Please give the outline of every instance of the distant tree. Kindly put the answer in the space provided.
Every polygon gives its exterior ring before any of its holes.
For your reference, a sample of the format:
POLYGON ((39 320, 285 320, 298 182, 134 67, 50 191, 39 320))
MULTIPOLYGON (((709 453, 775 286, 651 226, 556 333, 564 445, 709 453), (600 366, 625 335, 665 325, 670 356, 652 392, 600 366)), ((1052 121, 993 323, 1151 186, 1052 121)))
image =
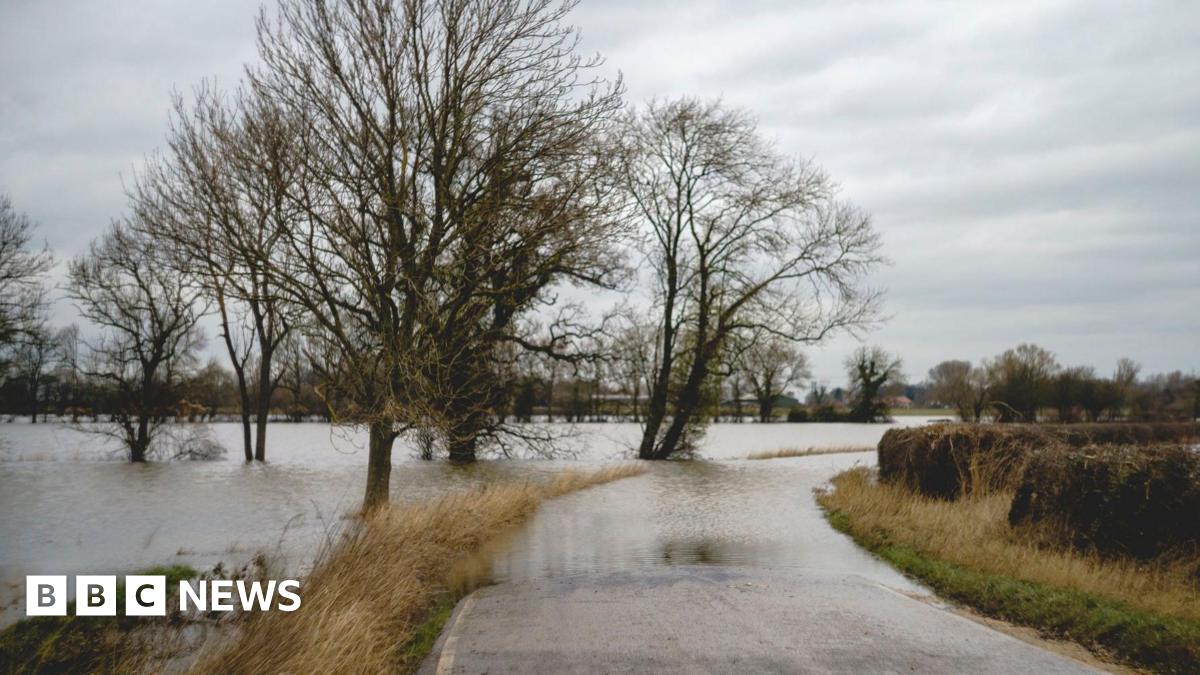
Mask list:
POLYGON ((1122 357, 1118 361, 1112 380, 1116 397, 1114 415, 1119 417, 1123 413, 1123 409, 1130 405, 1138 382, 1138 377, 1142 366, 1129 357, 1122 357))
POLYGON ((59 415, 70 415, 74 422, 83 411, 85 392, 85 382, 79 370, 80 341, 78 324, 71 324, 57 331, 54 338, 57 359, 54 365, 52 386, 53 392, 51 397, 59 415))
POLYGON ((629 396, 632 419, 636 422, 641 420, 642 397, 648 388, 654 361, 654 351, 655 345, 654 326, 649 318, 628 310, 621 315, 622 324, 613 343, 613 371, 621 386, 629 396))
POLYGON ((881 395, 881 391, 889 384, 900 381, 902 364, 901 360, 878 347, 869 347, 864 346, 857 349, 846 361, 846 366, 849 377, 852 404, 848 419, 853 422, 872 422, 887 418, 888 408, 881 395))
POLYGON ((513 414, 517 421, 525 423, 531 423, 537 399, 537 382, 532 376, 523 376, 517 385, 513 405, 513 414))
POLYGON ((1094 369, 1089 367, 1080 366, 1060 370, 1053 378, 1049 393, 1049 401, 1057 412, 1058 422, 1071 423, 1079 420, 1081 412, 1086 413, 1085 403, 1095 388, 1094 382, 1096 379, 1094 369))
POLYGON ((109 390, 112 424, 100 427, 101 431, 115 437, 124 444, 130 462, 146 461, 159 428, 175 412, 187 370, 203 340, 195 325, 203 312, 195 292, 175 273, 155 258, 156 252, 153 244, 124 222, 117 222, 101 237, 90 244, 87 253, 70 262, 67 295, 75 301, 81 314, 102 329, 102 336, 91 347, 83 374, 102 383, 109 390))
POLYGON ((833 182, 812 164, 783 157, 760 136, 750 115, 715 103, 686 99, 649 105, 643 112, 631 112, 623 132, 619 175, 645 239, 646 268, 654 274, 656 358, 638 455, 644 459, 665 459, 694 445, 695 434, 702 431, 706 401, 719 387, 721 371, 733 335, 760 331, 801 343, 815 343, 838 329, 862 325, 874 316, 879 296, 860 287, 865 274, 879 261, 879 239, 865 213, 835 199, 833 182))
POLYGON ((988 375, 985 369, 975 367, 967 360, 951 360, 940 363, 930 370, 931 395, 941 403, 950 405, 955 408, 961 420, 979 422, 988 406, 989 387, 988 375))
POLYGON ((205 418, 214 419, 224 407, 233 408, 238 406, 239 397, 237 384, 233 374, 223 367, 215 359, 211 359, 206 364, 189 377, 184 385, 184 393, 190 401, 203 407, 205 418))
POLYGON ((1048 402, 1052 378, 1059 368, 1057 361, 1051 352, 1032 344, 1022 344, 1014 349, 1007 350, 987 365, 992 386, 992 403, 996 410, 998 422, 1026 421, 1036 423, 1038 410, 1048 402))
POLYGON ((1083 382, 1080 393, 1080 404, 1089 421, 1094 422, 1101 420, 1107 414, 1109 418, 1117 418, 1121 416, 1126 396, 1122 394, 1121 388, 1114 380, 1093 377, 1083 382))
POLYGON ((798 386, 811 376, 806 356, 793 342, 765 333, 742 354, 741 364, 758 406, 758 416, 761 423, 770 422, 777 399, 786 393, 790 387, 798 386))
POLYGON ((11 367, 15 374, 15 379, 22 385, 20 389, 26 410, 32 423, 37 423, 39 416, 45 414, 44 406, 50 395, 50 389, 53 384, 51 370, 60 356, 59 346, 47 323, 40 321, 25 326, 22 331, 23 335, 16 344, 13 353, 11 367))
POLYGON ((819 406, 826 405, 830 399, 830 394, 828 386, 814 381, 810 386, 810 390, 806 398, 806 402, 810 405, 815 406, 819 406))

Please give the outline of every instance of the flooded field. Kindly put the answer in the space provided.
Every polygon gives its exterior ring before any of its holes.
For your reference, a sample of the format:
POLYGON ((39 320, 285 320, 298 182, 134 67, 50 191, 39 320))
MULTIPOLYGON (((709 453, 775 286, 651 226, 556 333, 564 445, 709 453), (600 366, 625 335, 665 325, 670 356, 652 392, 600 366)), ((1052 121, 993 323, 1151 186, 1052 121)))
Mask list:
MULTIPOLYGON (((325 540, 333 538, 361 498, 366 459, 366 434, 317 424, 271 425, 267 465, 247 465, 241 461, 239 425, 212 424, 213 435, 230 451, 222 461, 127 464, 101 438, 56 424, 0 424, 0 580, 5 623, 15 618, 13 603, 22 593, 26 574, 126 573, 156 564, 185 563, 200 568, 241 565, 262 551, 283 570, 302 571, 325 540)), ((875 461, 870 452, 754 462, 741 459, 752 452, 791 447, 873 446, 889 424, 714 424, 699 454, 710 461, 658 464, 646 475, 557 500, 496 553, 493 574, 504 577, 574 574, 654 564, 697 563, 832 567, 861 564, 878 573, 872 560, 822 525, 810 492, 843 467, 875 461)), ((627 459, 640 429, 634 424, 554 425, 565 434, 561 444, 570 459, 483 461, 465 468, 416 460, 412 449, 397 443, 392 481, 393 500, 425 499, 459 487, 499 478, 536 479, 565 469, 627 459)), ((897 418, 900 425, 925 424, 926 418, 897 418)))

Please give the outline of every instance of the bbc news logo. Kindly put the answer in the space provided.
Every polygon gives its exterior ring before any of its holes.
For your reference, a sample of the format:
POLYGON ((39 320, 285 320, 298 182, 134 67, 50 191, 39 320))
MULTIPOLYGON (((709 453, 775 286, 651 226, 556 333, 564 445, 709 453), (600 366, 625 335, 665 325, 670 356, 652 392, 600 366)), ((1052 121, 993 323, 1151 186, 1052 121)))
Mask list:
MULTIPOLYGON (((255 582, 216 579, 218 580, 180 581, 178 588, 178 608, 182 613, 192 609, 204 611, 294 611, 300 608, 299 580, 255 582)), ((168 612, 167 577, 151 575, 127 575, 125 579, 124 609, 127 616, 166 616, 168 612)), ((115 616, 117 612, 117 577, 109 575, 76 575, 75 580, 75 615, 80 616, 115 616)), ((64 575, 33 575, 26 577, 26 612, 28 616, 66 616, 68 611, 68 577, 64 575)))

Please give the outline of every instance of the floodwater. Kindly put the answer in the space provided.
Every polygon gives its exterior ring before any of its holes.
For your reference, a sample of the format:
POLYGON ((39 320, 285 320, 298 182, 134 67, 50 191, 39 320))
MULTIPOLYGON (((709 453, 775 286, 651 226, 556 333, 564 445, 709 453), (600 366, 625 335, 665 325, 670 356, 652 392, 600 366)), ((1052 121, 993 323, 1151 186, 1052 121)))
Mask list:
MULTIPOLYGON (((333 540, 361 499, 367 451, 365 433, 317 424, 272 424, 268 436, 268 464, 248 465, 241 461, 239 424, 211 424, 215 439, 230 450, 223 460, 134 464, 121 461, 110 442, 58 424, 0 423, 0 608, 0 625, 18 618, 25 574, 130 573, 152 565, 182 563, 204 570, 220 562, 231 568, 242 565, 262 551, 277 569, 302 574, 323 542, 333 540)), ((762 461, 744 461, 748 453, 790 447, 871 446, 891 424, 713 424, 698 454, 708 461, 655 463, 648 474, 553 500, 523 529, 496 550, 491 575, 500 579, 586 573, 660 564, 745 564, 765 566, 842 568, 859 565, 864 573, 883 574, 886 569, 823 524, 811 491, 846 466, 874 463, 872 452, 762 461)), ((628 459, 639 432, 635 423, 553 425, 568 459, 483 461, 467 468, 419 461, 411 448, 397 442, 392 477, 393 500, 419 500, 496 478, 539 480, 559 471, 628 459)), ((928 419, 899 417, 895 425, 923 424, 928 419)))
POLYGON ((595 487, 546 502, 529 524, 484 551, 485 567, 466 566, 462 583, 468 587, 490 582, 524 581, 558 577, 626 572, 666 565, 734 565, 797 573, 813 570, 859 575, 902 591, 918 592, 922 590, 827 525, 812 495, 834 474, 855 466, 874 466, 873 451, 757 461, 653 464, 646 474, 595 487))

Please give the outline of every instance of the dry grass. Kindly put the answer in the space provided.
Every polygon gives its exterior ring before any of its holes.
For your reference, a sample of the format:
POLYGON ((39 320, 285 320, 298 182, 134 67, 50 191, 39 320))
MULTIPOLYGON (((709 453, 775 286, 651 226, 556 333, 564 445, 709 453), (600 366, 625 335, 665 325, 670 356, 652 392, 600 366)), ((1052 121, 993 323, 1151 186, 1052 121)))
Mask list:
POLYGON ((850 531, 857 537, 909 547, 924 554, 974 570, 1076 591, 1121 602, 1133 608, 1165 616, 1200 621, 1200 584, 1196 580, 1197 560, 1163 560, 1148 563, 1124 558, 1105 558, 1056 546, 1054 534, 1033 529, 1010 527, 1007 518, 1013 494, 1001 492, 980 496, 969 496, 953 502, 921 496, 897 485, 877 482, 869 470, 857 469, 838 475, 833 481, 834 489, 817 497, 823 507, 844 517, 850 531))
POLYGON ((625 465, 590 473, 566 472, 547 484, 524 483, 490 486, 452 494, 430 503, 388 507, 374 514, 349 538, 316 567, 301 586, 303 605, 296 613, 263 613, 248 618, 233 643, 200 660, 195 673, 316 672, 406 672, 418 666, 404 650, 444 595, 446 576, 457 562, 480 548, 483 543, 530 518, 542 500, 591 486, 642 473, 642 467, 625 465))
POLYGON ((750 460, 761 460, 819 455, 849 453, 874 452, 876 448, 869 446, 835 446, 818 448, 810 447, 805 449, 797 448, 784 448, 775 450, 754 452, 746 457, 750 460))

